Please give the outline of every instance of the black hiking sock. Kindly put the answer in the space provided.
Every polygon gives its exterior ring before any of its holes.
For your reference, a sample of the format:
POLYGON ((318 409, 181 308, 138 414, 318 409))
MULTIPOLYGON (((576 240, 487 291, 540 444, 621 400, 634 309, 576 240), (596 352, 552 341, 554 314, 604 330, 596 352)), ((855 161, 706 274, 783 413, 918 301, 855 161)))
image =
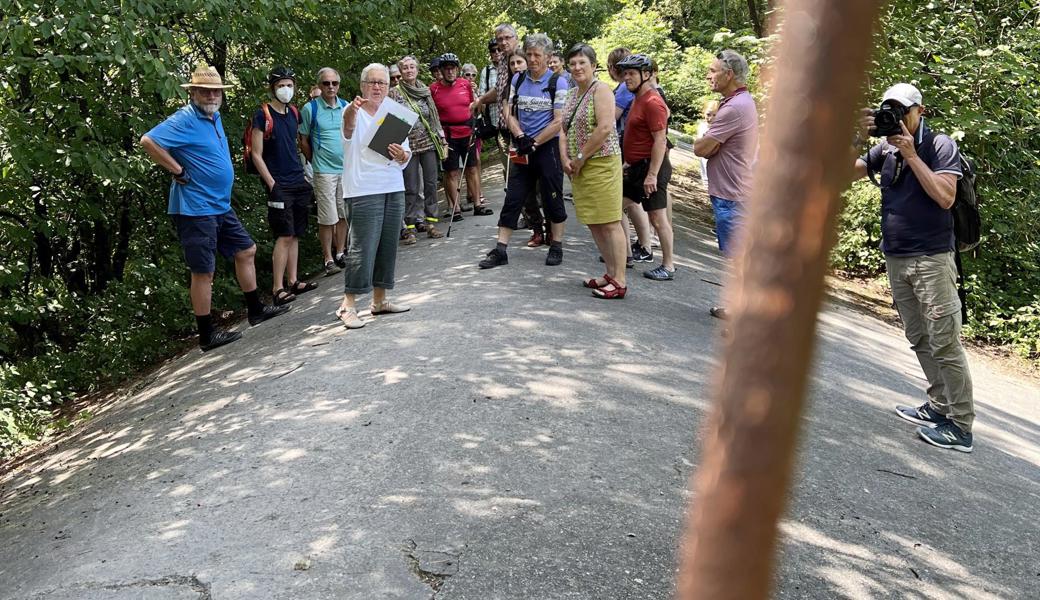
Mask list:
POLYGON ((205 315, 195 315, 197 325, 200 347, 210 343, 213 331, 212 320, 212 316, 209 314, 205 315))
POLYGON ((501 253, 505 254, 507 251, 507 244, 501 242, 497 242, 496 245, 496 249, 500 251, 501 253))
POLYGON ((248 292, 244 292, 244 295, 248 309, 249 316, 255 316, 263 312, 264 306, 260 299, 258 288, 252 291, 248 292))
POLYGON ((550 247, 561 248, 562 250, 562 242, 557 240, 553 240, 550 244, 550 247))

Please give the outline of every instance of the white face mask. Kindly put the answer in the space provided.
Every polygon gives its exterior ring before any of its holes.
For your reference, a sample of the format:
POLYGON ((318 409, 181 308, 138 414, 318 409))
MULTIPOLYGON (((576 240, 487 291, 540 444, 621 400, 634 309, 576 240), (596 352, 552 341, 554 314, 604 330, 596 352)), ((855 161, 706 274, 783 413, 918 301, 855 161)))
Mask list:
POLYGON ((293 97, 294 93, 294 87, 281 87, 276 90, 275 95, 278 100, 283 103, 289 103, 293 97))

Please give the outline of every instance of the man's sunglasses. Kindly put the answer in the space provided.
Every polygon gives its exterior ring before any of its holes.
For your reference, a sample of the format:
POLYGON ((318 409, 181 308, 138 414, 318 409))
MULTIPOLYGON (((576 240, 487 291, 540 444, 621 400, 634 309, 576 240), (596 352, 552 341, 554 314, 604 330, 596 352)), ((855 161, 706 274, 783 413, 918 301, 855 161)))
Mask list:
POLYGON ((341 83, 338 81, 322 81, 320 82, 322 86, 333 87, 337 86, 341 83))

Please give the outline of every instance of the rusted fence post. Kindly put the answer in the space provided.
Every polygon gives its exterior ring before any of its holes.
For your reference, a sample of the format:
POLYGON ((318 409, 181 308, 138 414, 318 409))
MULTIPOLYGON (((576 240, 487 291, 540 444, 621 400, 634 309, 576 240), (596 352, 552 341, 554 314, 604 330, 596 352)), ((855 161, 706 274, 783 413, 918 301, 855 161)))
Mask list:
POLYGON ((782 23, 764 136, 760 149, 744 245, 727 288, 727 304, 734 316, 717 383, 716 401, 706 432, 700 468, 692 481, 695 489, 681 551, 678 596, 684 600, 754 600, 769 597, 778 520, 784 509, 829 251, 833 243, 835 214, 840 192, 848 186, 852 168, 851 138, 856 105, 870 52, 871 32, 881 0, 788 0, 781 12, 782 23))

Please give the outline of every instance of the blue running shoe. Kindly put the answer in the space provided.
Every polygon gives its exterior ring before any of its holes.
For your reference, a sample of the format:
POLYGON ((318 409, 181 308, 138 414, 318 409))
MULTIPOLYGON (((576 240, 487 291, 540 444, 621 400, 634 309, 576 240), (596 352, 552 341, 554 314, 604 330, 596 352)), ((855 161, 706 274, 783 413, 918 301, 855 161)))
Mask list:
POLYGON ((933 409, 927 401, 919 407, 913 407, 902 405, 895 406, 897 415, 904 419, 921 426, 932 428, 936 427, 941 424, 948 421, 946 417, 933 409))
POLYGON ((654 269, 643 273, 644 277, 657 281, 669 281, 674 279, 675 270, 670 271, 665 268, 663 264, 654 269))
POLYGON ((942 448, 956 450, 965 453, 971 453, 973 450, 973 435, 969 432, 965 432, 952 421, 948 420, 934 428, 922 427, 918 427, 918 432, 921 438, 933 445, 942 448))

